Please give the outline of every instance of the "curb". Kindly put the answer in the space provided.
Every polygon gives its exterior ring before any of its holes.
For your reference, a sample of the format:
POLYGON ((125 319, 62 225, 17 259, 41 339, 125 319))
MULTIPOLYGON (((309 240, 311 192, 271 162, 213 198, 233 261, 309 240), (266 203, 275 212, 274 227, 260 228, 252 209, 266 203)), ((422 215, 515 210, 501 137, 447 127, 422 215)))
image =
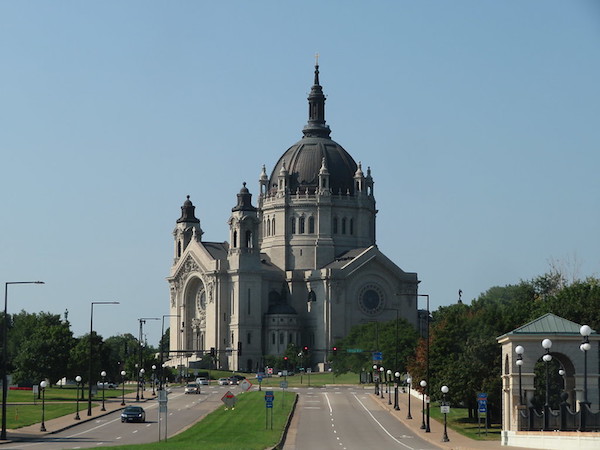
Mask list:
POLYGON ((273 450, 278 450, 282 449, 285 443, 290 426, 295 412, 299 397, 299 393, 296 393, 294 403, 289 415, 285 426, 282 435, 281 439, 273 448, 273 450))

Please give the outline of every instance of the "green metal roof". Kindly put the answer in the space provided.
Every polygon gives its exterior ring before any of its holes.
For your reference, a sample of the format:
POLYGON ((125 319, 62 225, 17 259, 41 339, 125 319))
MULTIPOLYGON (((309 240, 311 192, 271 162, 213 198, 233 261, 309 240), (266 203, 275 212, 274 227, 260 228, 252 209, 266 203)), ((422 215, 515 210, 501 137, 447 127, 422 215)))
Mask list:
POLYGON ((521 334, 553 334, 580 335, 580 331, 581 325, 563 318, 557 316, 551 313, 548 313, 506 334, 508 335, 521 334))

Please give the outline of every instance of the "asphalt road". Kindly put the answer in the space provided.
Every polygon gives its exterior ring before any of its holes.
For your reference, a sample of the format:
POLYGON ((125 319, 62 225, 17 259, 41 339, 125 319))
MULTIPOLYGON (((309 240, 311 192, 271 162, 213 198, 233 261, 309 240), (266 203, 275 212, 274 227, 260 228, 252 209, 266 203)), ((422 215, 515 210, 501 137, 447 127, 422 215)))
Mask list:
POLYGON ((374 449, 431 450, 440 448, 424 440, 410 430, 374 401, 368 392, 358 387, 331 387, 323 389, 313 389, 299 390, 300 396, 291 429, 283 450, 309 450, 320 449, 355 450, 374 449))
MULTIPOLYGON (((146 423, 120 423, 120 410, 99 418, 51 435, 41 436, 5 444, 0 447, 2 450, 15 449, 38 449, 42 450, 71 449, 156 442, 158 438, 158 402, 154 399, 140 404, 146 410, 146 423)), ((222 404, 221 398, 229 387, 223 386, 202 386, 202 393, 198 395, 194 394, 185 395, 182 388, 174 388, 168 398, 167 427, 168 435, 174 434, 180 430, 187 427, 222 404)))

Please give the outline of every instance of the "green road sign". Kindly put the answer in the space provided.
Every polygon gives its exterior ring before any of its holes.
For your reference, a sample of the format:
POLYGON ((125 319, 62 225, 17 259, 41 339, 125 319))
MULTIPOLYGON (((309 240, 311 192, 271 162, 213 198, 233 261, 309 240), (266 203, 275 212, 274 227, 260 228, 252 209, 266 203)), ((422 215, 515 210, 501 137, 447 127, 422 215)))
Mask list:
POLYGON ((362 353, 363 351, 363 349, 353 348, 349 349, 347 349, 346 352, 349 353, 362 353))

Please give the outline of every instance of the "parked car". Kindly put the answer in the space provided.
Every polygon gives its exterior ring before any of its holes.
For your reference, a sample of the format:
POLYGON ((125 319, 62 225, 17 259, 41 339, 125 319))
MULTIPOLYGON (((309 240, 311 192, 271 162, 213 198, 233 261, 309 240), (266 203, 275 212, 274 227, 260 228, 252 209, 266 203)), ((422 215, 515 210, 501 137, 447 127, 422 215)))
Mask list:
POLYGON ((185 388, 185 394, 200 394, 200 386, 196 383, 188 383, 185 388))
POLYGON ((144 409, 138 406, 128 406, 121 412, 121 422, 145 422, 146 415, 144 409))
POLYGON ((219 378, 218 380, 218 384, 221 385, 229 385, 229 379, 227 378, 219 378))
POLYGON ((197 377, 196 382, 200 385, 209 385, 209 381, 208 378, 202 377, 198 378, 197 377))

